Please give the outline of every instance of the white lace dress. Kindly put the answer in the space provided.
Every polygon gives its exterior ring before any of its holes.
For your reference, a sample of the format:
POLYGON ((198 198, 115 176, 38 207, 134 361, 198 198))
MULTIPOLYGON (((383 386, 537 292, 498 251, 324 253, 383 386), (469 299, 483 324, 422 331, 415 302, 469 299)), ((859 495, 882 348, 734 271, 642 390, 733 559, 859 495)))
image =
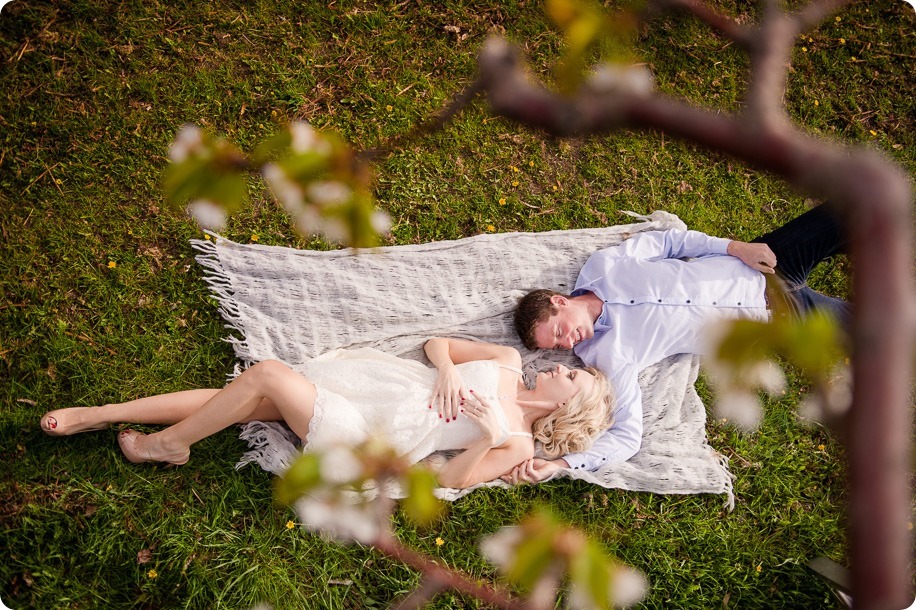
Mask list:
MULTIPOLYGON (((371 436, 381 436, 401 455, 415 462, 437 451, 465 449, 482 436, 479 428, 463 414, 448 423, 429 407, 432 388, 438 375, 437 370, 416 361, 399 358, 371 348, 336 350, 295 368, 317 387, 317 399, 307 438, 298 439, 286 428, 274 423, 254 422, 244 425, 241 438, 249 442, 252 450, 244 455, 238 466, 255 460, 268 471, 279 473, 295 458, 294 444, 301 439, 303 451, 343 442, 355 445, 371 436)), ((497 390, 501 366, 521 375, 521 371, 500 365, 494 361, 474 361, 457 365, 465 387, 499 405, 497 390)), ((504 441, 511 435, 531 435, 510 430, 505 414, 500 407, 495 410, 504 441)))

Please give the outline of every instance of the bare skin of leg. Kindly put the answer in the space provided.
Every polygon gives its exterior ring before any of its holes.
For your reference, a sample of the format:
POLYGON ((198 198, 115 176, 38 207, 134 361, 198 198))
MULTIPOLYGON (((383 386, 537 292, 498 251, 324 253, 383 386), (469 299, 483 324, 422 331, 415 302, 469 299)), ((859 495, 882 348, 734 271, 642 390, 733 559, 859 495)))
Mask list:
MULTIPOLYGON (((49 434, 63 436, 85 431, 103 429, 107 424, 126 423, 171 425, 183 420, 198 410, 209 400, 221 391, 220 389, 195 389, 147 397, 121 403, 104 405, 99 407, 73 407, 49 412, 42 418, 41 427, 49 434)), ((277 421, 282 418, 269 399, 264 398, 252 414, 246 419, 237 423, 254 420, 263 421, 277 421)))
POLYGON ((223 389, 192 390, 150 397, 124 403, 95 408, 87 408, 72 416, 88 420, 88 424, 110 422, 125 422, 159 424, 173 424, 164 430, 150 435, 143 435, 133 431, 125 431, 118 437, 122 450, 131 461, 165 461, 179 463, 186 461, 190 445, 231 425, 255 419, 266 421, 285 421, 296 435, 302 438, 306 436, 314 408, 316 389, 313 384, 284 364, 276 361, 264 361, 250 367, 223 389))

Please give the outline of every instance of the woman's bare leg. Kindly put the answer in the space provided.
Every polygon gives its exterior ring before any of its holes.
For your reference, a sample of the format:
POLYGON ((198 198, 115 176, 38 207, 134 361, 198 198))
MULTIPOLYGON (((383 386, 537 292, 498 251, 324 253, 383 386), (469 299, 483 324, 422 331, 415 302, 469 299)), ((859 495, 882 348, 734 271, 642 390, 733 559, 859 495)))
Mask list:
MULTIPOLYGON (((127 435, 129 442, 119 439, 126 455, 133 461, 180 461, 181 457, 187 455, 190 445, 233 424, 256 419, 285 421, 296 434, 304 438, 308 431, 308 425, 314 411, 316 388, 312 383, 282 363, 275 361, 265 361, 252 366, 224 388, 211 394, 204 403, 165 430, 149 435, 138 435, 132 431, 127 435)), ((159 405, 158 401, 141 405, 159 405)), ((139 411, 134 404, 133 411, 139 411)))

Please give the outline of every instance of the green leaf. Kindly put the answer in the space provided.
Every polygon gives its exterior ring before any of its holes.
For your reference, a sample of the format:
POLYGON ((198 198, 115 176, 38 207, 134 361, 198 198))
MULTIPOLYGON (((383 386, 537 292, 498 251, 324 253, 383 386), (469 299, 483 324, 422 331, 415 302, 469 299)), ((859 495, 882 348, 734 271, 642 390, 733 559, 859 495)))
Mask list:
POLYGON ((407 516, 417 524, 424 525, 431 523, 440 515, 443 507, 441 501, 433 494, 437 484, 435 475, 427 469, 419 467, 413 467, 406 474, 406 485, 407 497, 403 500, 402 505, 407 516))
POLYGON ((307 492, 321 484, 322 480, 320 469, 320 456, 310 453, 306 453, 299 457, 293 464, 277 481, 275 485, 275 497, 283 504, 291 504, 307 492))

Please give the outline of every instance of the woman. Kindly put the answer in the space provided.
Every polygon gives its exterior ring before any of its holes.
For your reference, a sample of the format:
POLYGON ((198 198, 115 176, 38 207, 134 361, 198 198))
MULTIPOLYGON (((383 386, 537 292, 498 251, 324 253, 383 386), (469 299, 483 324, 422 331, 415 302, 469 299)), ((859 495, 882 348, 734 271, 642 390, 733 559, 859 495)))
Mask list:
POLYGON ((534 440, 542 441, 546 455, 555 457, 584 449, 611 424, 609 385, 605 377, 595 370, 571 370, 562 366, 538 374, 533 389, 527 389, 522 380, 520 355, 514 348, 456 339, 433 338, 425 344, 425 352, 439 373, 420 363, 391 356, 374 349, 338 350, 302 365, 296 371, 279 361, 264 361, 251 366, 224 388, 190 390, 97 407, 76 407, 48 412, 40 422, 45 433, 60 436, 104 428, 111 423, 169 424, 167 429, 147 435, 128 429, 118 435, 122 453, 133 463, 159 461, 179 465, 188 461, 192 444, 233 424, 255 421, 283 421, 305 444, 306 450, 341 442, 357 443, 372 435, 383 434, 398 453, 415 462, 436 451, 464 449, 440 468, 438 481, 445 487, 462 488, 497 478, 534 454, 534 440))

